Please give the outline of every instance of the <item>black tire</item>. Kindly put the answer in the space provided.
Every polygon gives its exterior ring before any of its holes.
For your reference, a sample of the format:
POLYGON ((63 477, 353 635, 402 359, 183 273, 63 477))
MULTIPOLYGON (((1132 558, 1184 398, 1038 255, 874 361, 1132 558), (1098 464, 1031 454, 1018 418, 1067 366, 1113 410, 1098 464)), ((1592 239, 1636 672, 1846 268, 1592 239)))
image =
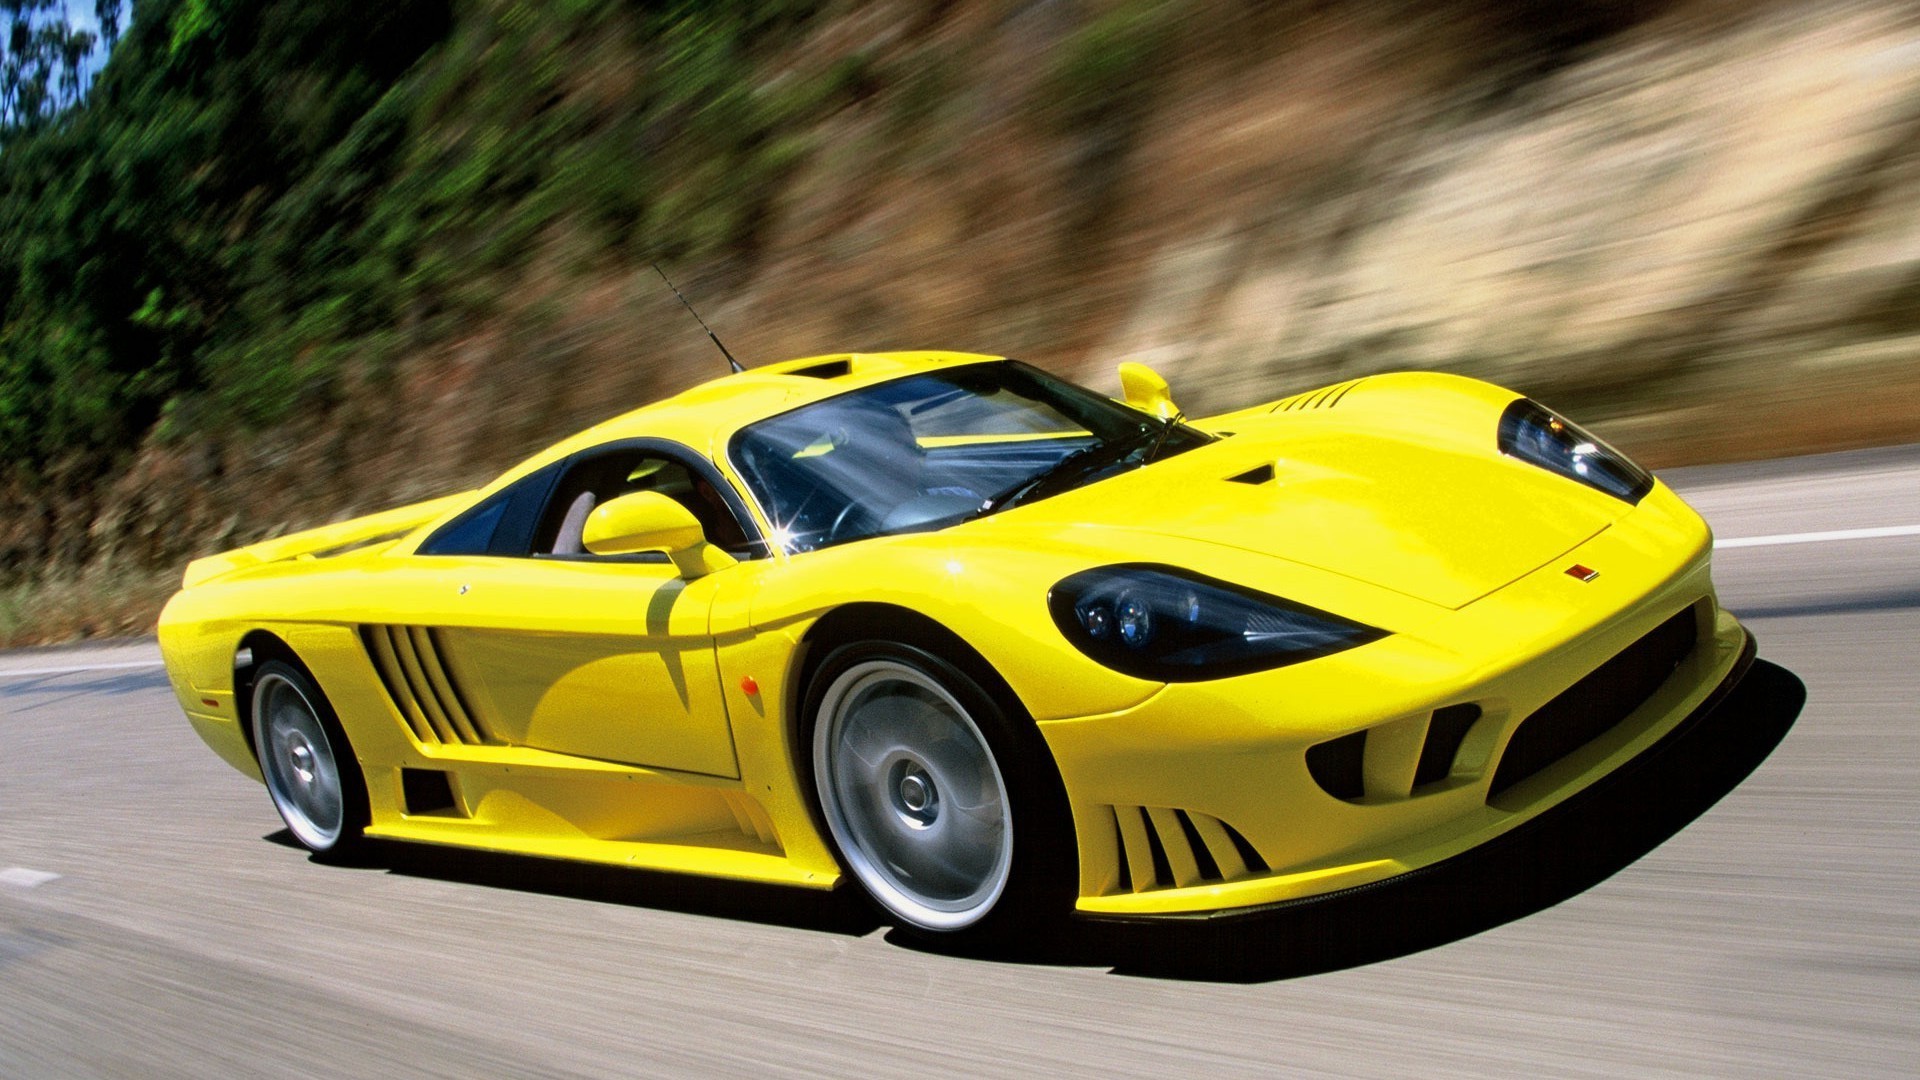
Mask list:
POLYGON ((276 658, 260 663, 250 682, 251 722, 255 753, 271 799, 292 836, 319 858, 342 858, 361 847, 370 815, 364 778, 334 711, 310 676, 297 665, 276 658))
POLYGON ((960 666, 926 649, 887 641, 841 645, 828 654, 810 680, 804 706, 804 743, 815 802, 843 866, 877 907, 903 929, 928 938, 972 942, 1024 942, 1064 921, 1077 894, 1078 863, 1068 802, 1050 754, 1031 719, 1007 693, 993 694, 960 666))

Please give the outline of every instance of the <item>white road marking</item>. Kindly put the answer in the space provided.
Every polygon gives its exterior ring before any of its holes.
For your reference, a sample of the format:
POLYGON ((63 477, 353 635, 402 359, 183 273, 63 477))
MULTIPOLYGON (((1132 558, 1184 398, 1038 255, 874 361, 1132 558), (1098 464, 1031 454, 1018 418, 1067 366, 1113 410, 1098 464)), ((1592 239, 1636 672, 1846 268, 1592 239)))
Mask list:
POLYGON ((165 662, 158 660, 150 660, 87 665, 0 670, 0 679, 12 677, 40 676, 112 670, 118 670, 161 667, 165 662))
POLYGON ((1717 540, 1713 546, 1717 549, 1872 539, 1909 536, 1920 536, 1920 524, 1771 535, 1717 540))
POLYGON ((22 888, 32 888, 58 879, 61 874, 18 867, 12 867, 0 871, 0 885, 22 888))

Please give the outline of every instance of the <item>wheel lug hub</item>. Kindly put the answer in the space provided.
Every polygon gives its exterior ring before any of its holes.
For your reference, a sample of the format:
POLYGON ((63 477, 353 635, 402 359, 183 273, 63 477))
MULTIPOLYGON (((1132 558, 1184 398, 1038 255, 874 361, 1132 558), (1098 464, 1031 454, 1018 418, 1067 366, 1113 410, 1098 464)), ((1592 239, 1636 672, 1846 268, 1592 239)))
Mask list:
POLYGON ((890 794, 895 811, 909 827, 917 830, 931 827, 939 813, 939 796, 933 778, 919 762, 908 758, 896 761, 891 771, 890 794))
POLYGON ((921 774, 911 773, 901 780, 900 791, 902 801, 909 810, 917 812, 924 811, 931 802, 932 794, 930 786, 921 774))

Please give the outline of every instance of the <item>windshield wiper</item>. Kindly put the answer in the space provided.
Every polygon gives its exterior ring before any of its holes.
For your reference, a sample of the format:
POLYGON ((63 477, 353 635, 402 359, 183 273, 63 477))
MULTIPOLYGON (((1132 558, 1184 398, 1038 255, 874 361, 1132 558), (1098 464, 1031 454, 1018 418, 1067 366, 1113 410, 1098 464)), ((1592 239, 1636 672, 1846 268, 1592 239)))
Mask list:
POLYGON ((1140 438, 1153 430, 1143 425, 1135 437, 1087 446, 1068 454, 1037 474, 986 500, 974 516, 1011 508, 1047 488, 1079 479, 1121 460, 1139 448, 1140 438))
POLYGON ((1142 460, 1143 465, 1152 463, 1157 457, 1168 438, 1184 421, 1184 415, 1182 411, 1177 410, 1172 417, 1163 418, 1163 425, 1155 435, 1142 460))

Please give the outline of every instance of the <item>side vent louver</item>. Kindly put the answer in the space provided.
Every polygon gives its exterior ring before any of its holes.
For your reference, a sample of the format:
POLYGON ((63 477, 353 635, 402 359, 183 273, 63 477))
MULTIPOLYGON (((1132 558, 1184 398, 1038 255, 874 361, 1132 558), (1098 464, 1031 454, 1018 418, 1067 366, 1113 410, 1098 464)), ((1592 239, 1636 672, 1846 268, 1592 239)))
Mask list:
POLYGON ((1174 808, 1113 805, 1112 809, 1120 855, 1117 891, 1138 893, 1154 889, 1184 887, 1235 880, 1267 872, 1271 868, 1239 831, 1219 819, 1201 813, 1174 808))
POLYGON ((359 628, 362 641, 386 691, 418 740, 425 744, 455 744, 482 745, 499 743, 479 717, 474 714, 442 661, 440 644, 435 630, 423 627, 365 625, 359 628))
POLYGON ((1366 380, 1362 378, 1336 384, 1283 399, 1275 403, 1270 412, 1304 411, 1335 408, 1350 391, 1366 380))
POLYGON ((1231 482, 1252 485, 1259 485, 1271 482, 1275 477, 1275 470, 1273 464, 1269 463, 1227 478, 1231 482))

